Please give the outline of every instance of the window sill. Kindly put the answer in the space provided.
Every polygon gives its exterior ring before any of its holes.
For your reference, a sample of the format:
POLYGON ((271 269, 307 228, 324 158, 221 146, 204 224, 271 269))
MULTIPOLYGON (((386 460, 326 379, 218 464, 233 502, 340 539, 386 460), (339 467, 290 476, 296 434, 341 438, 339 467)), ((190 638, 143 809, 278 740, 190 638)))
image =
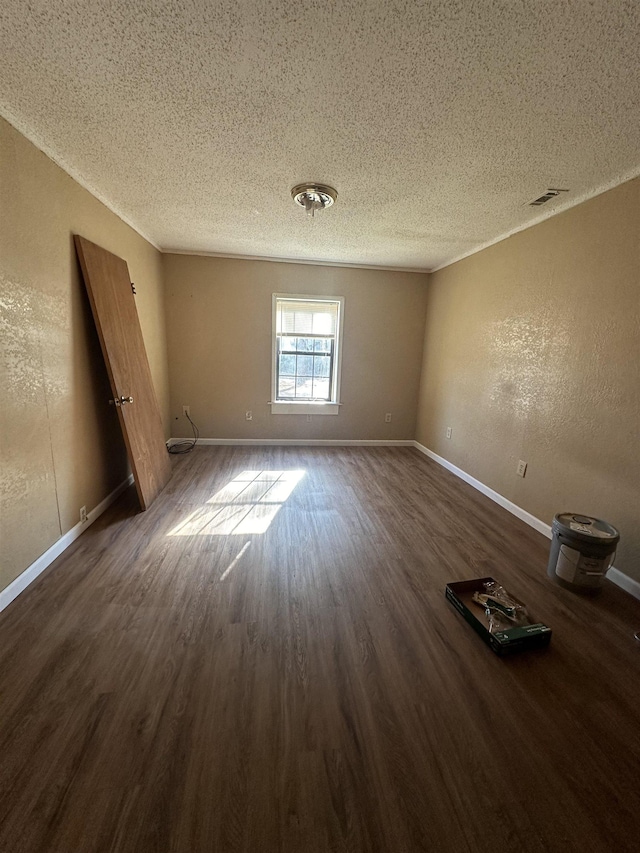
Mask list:
POLYGON ((309 415, 338 415, 340 403, 325 403, 321 402, 317 403, 299 402, 270 402, 271 414, 286 414, 309 415))

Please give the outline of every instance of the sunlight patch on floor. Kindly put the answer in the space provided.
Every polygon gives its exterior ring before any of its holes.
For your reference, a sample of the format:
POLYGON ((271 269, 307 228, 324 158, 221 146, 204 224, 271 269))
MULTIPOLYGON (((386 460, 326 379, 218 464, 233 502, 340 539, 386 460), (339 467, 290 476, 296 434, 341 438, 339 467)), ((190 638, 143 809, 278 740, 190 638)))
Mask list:
POLYGON ((223 581, 233 570, 238 564, 244 554, 251 544, 250 541, 247 541, 242 548, 223 573, 220 578, 220 581, 223 581))
POLYGON ((265 533, 281 508, 305 474, 305 470, 277 471, 245 470, 221 489, 200 508, 193 512, 182 522, 169 532, 168 536, 221 535, 236 535, 259 534, 265 533))

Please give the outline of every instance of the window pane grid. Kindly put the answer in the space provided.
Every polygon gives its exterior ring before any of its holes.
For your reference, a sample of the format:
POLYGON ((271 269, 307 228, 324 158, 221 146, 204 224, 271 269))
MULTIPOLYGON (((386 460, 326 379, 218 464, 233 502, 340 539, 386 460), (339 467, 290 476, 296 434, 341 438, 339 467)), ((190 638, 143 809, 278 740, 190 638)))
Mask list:
POLYGON ((333 341, 329 339, 318 339, 307 337, 303 339, 295 338, 286 339, 279 335, 279 347, 277 367, 277 399, 329 401, 333 366, 333 341), (295 342, 295 349, 291 348, 291 343, 295 342), (327 344, 330 348, 326 352, 327 344))
POLYGON ((337 392, 336 360, 338 351, 337 339, 342 300, 295 297, 289 298, 279 296, 274 301, 274 325, 276 352, 274 371, 275 389, 274 400, 284 402, 333 403, 337 392))

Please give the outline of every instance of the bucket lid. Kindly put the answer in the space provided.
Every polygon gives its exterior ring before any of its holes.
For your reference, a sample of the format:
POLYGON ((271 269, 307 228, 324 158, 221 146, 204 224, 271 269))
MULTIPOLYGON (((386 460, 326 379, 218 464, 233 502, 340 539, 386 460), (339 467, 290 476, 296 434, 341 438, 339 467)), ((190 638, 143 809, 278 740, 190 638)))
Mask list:
POLYGON ((594 540, 609 540, 619 538, 619 533, 612 525, 600 519, 572 513, 560 513, 555 516, 554 523, 560 527, 564 527, 569 532, 578 536, 582 535, 594 540))

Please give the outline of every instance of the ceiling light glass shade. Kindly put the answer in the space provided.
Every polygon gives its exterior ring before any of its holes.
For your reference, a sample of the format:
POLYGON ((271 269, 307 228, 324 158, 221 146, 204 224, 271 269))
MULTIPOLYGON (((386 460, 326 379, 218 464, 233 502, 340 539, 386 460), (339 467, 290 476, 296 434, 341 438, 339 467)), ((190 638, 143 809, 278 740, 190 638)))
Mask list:
POLYGON ((291 191, 292 197, 297 204, 304 208, 309 216, 314 217, 316 210, 321 210, 331 206, 337 198, 337 191, 333 188, 326 185, 309 183, 303 183, 295 186, 291 191))

